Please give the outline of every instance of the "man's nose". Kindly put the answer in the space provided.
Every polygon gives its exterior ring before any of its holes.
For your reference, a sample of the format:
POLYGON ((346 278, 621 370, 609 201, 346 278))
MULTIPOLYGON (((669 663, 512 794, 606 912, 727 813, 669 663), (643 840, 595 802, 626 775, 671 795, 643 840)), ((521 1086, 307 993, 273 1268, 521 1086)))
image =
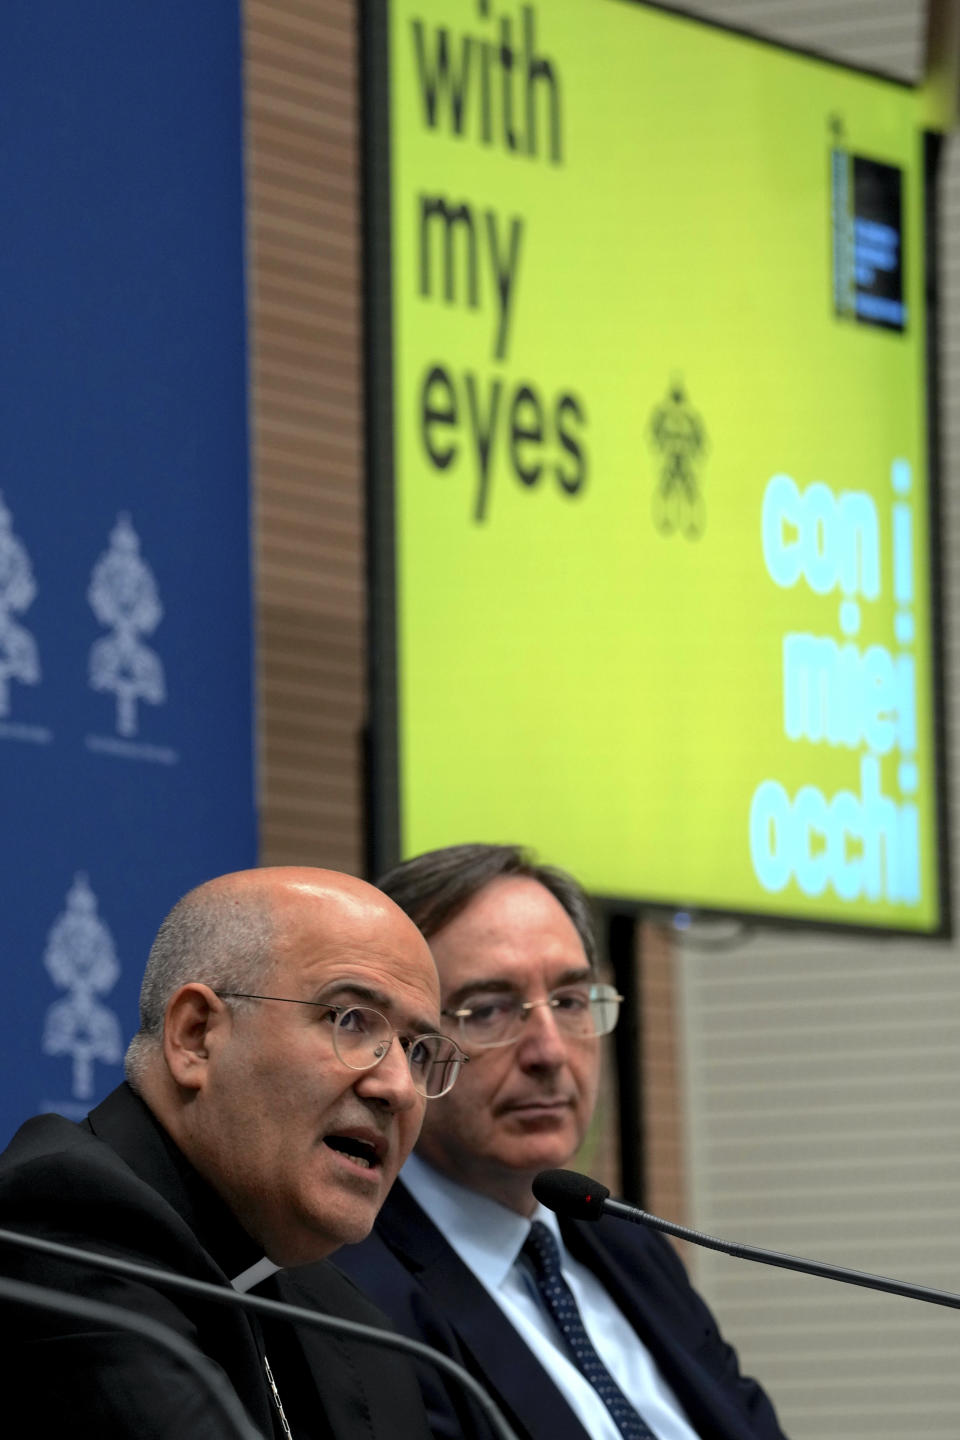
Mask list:
POLYGON ((406 1053, 395 1034, 389 1042, 382 1058, 371 1068, 360 1072, 354 1087, 357 1094, 387 1105, 392 1113, 402 1111, 420 1103, 423 1099, 415 1088, 406 1053))
POLYGON ((546 1000, 531 1003, 527 1011, 520 1038, 517 1044, 518 1056, 525 1065, 546 1065, 557 1068, 567 1061, 567 1038, 559 1028, 556 1009, 546 1000))

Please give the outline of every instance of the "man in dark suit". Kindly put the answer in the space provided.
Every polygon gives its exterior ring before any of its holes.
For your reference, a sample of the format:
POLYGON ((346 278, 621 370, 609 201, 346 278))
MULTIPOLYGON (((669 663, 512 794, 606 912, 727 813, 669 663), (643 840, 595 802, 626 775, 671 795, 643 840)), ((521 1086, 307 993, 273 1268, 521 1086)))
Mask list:
MULTIPOLYGON (((606 1219, 594 1224, 558 1219, 535 1202, 530 1185, 540 1169, 568 1166, 590 1122, 597 1093, 601 1037, 615 1027, 620 996, 599 981, 589 905, 579 886, 565 873, 537 865, 515 846, 464 845, 431 852, 400 865, 379 883, 428 937, 439 971, 446 1028, 470 1057, 456 1090, 430 1108, 417 1146, 366 1241, 339 1252, 336 1260, 405 1331, 448 1353, 483 1380, 522 1438, 536 1440, 633 1440, 784 1440, 771 1404, 757 1383, 744 1375, 671 1247, 655 1233, 606 1219)), ((488 1437, 484 1420, 426 1370, 421 1379, 435 1436, 488 1437)))
MULTIPOLYGON (((414 925, 382 894, 350 876, 284 867, 222 877, 188 894, 167 917, 152 948, 141 992, 141 1028, 127 1052, 127 1080, 79 1126, 53 1114, 27 1121, 0 1160, 0 1224, 240 1290, 263 1280, 274 1297, 376 1325, 384 1319, 325 1258, 341 1243, 363 1238, 416 1137, 428 1099, 456 1077, 459 1051, 439 1029, 437 977, 428 947, 414 925)), ((412 1369, 393 1352, 272 1322, 154 1285, 3 1247, 2 1274, 127 1307, 170 1327, 219 1366, 260 1433, 306 1440, 424 1440, 427 1425, 412 1369)), ((9 1391, 30 1406, 30 1433, 216 1440, 234 1434, 189 1372, 150 1343, 119 1330, 5 1304, 0 1312, 9 1391)))

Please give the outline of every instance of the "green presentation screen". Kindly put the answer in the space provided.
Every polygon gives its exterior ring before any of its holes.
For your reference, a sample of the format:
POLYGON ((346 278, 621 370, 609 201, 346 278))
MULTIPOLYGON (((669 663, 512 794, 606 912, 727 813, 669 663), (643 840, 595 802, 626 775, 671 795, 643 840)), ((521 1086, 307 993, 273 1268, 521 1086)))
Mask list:
POLYGON ((938 685, 928 272, 932 158, 918 89, 628 0, 561 0, 512 6, 490 0, 392 0, 369 6, 367 45, 370 396, 375 662, 374 814, 380 863, 457 841, 521 842, 572 871, 597 895, 652 906, 931 934, 947 929, 938 685))

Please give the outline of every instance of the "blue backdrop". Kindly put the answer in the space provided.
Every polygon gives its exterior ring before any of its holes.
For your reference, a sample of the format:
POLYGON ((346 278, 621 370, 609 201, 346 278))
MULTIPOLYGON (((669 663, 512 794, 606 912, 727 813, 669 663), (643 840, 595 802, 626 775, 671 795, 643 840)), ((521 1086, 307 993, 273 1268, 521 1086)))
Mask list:
POLYGON ((0 854, 0 1144, 26 1115, 47 1107, 80 1116, 120 1079, 122 1049, 133 1030, 142 965, 161 916, 186 889, 211 875, 255 863, 243 237, 240 29, 237 0, 96 0, 6 0, 0 13, 0 171, 4 194, 0 224, 0 854))

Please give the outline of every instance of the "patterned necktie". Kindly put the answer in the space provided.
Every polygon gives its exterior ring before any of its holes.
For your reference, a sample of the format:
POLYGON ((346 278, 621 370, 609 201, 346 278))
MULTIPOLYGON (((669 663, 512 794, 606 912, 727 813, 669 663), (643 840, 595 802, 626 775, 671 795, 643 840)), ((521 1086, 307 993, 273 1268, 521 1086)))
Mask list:
POLYGON ((540 1221, 533 1221, 522 1251, 533 1263, 539 1292, 558 1329, 566 1341, 577 1367, 600 1397, 625 1440, 656 1440, 655 1436, 623 1393, 597 1353, 588 1335, 574 1297, 562 1275, 559 1250, 553 1235, 548 1227, 540 1221))

